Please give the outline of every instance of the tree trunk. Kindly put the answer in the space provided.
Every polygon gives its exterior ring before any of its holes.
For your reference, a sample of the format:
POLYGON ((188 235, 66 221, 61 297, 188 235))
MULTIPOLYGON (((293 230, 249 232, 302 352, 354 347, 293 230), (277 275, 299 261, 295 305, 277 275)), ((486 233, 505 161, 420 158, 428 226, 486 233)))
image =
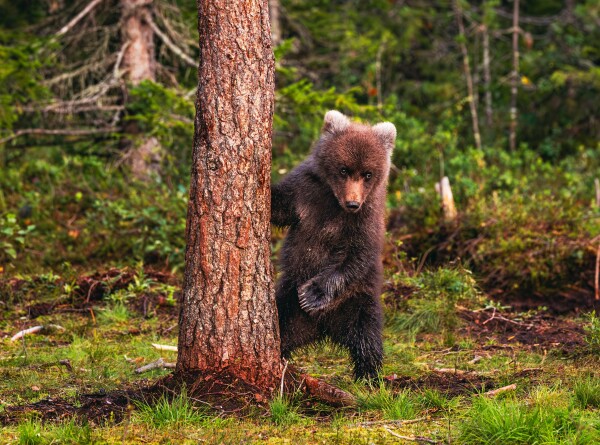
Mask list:
POLYGON ((274 47, 280 44, 282 40, 281 24, 280 15, 281 9, 280 0, 268 0, 269 8, 270 22, 272 43, 274 47))
MULTIPOLYGON (((151 13, 152 0, 121 0, 122 16, 122 38, 124 51, 123 58, 123 68, 126 74, 126 79, 133 85, 137 85, 144 80, 155 81, 156 67, 154 41, 154 33, 149 23, 144 18, 151 13)), ((129 136, 124 143, 125 149, 124 156, 134 176, 140 179, 145 179, 152 173, 158 173, 163 155, 163 151, 156 137, 138 137, 140 132, 137 122, 125 121, 122 131, 129 136)))
POLYGON ((181 374, 197 371, 213 374, 224 372, 269 392, 278 386, 282 370, 277 317, 270 259, 270 176, 272 120, 274 105, 274 59, 272 50, 267 0, 248 0, 240 3, 227 0, 198 0, 200 60, 192 172, 186 234, 187 244, 176 373, 181 374))
POLYGON ((514 0, 513 14, 512 39, 513 61, 513 69, 511 75, 511 91, 510 114, 509 141, 509 146, 511 151, 515 151, 517 144, 517 121, 518 117, 517 102, 518 86, 520 82, 519 73, 519 34, 520 30, 519 25, 519 0, 514 0))
POLYGON ((467 47, 465 42, 466 40, 466 36, 462 16, 462 12, 458 0, 453 0, 453 7, 459 31, 459 44, 463 59, 463 67, 468 93, 468 99, 472 121, 472 126, 475 143, 477 149, 481 149, 481 138, 479 128, 478 114, 476 105, 475 96, 467 47))

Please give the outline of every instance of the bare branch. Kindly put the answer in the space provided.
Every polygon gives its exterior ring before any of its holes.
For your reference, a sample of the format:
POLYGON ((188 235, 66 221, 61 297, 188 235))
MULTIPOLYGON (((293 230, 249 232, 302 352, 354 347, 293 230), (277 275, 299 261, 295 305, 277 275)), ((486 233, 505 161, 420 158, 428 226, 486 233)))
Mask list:
POLYGON ((102 2, 102 0, 92 0, 83 10, 68 23, 56 33, 56 36, 62 36, 68 32, 82 19, 93 10, 96 6, 102 2))
POLYGON ((23 107, 23 111, 28 112, 54 113, 59 114, 71 114, 81 112, 96 111, 103 112, 122 111, 125 107, 121 105, 84 105, 74 106, 69 102, 63 102, 56 104, 56 103, 43 107, 35 107, 29 106, 23 107))
POLYGON ((54 129, 56 130, 48 129, 22 129, 18 130, 11 135, 0 139, 0 145, 21 136, 28 135, 42 136, 47 135, 81 136, 106 133, 111 133, 117 131, 117 129, 113 127, 105 127, 107 128, 83 129, 54 129))
POLYGON ((174 44, 168 36, 164 33, 160 29, 152 19, 149 14, 145 14, 145 20, 155 33, 171 51, 181 58, 185 62, 189 65, 195 68, 197 67, 197 63, 188 55, 181 49, 174 44))

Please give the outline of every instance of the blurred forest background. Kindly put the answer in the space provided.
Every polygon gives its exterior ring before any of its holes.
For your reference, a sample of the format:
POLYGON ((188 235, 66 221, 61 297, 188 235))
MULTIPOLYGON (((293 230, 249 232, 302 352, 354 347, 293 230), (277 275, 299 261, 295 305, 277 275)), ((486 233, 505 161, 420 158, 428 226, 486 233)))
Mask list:
MULTIPOLYGON (((273 41, 277 60, 277 80, 272 180, 276 180, 306 156, 319 132, 324 113, 331 108, 368 122, 390 120, 399 129, 389 189, 389 240, 385 262, 411 271, 456 260, 473 271, 481 287, 492 296, 553 306, 592 305, 600 223, 596 181, 600 174, 600 4, 596 1, 529 0, 515 7, 513 1, 272 0, 273 41), (435 185, 444 175, 449 178, 458 212, 456 219, 444 214, 435 185)), ((0 278, 33 273, 60 274, 142 264, 176 272, 182 272, 197 70, 197 4, 175 0, 0 0, 0 278)))

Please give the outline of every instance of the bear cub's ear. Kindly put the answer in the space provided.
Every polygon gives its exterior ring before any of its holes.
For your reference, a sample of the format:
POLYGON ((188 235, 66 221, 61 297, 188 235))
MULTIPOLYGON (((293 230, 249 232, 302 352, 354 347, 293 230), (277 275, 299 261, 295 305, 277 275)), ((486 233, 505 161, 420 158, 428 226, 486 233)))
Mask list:
POLYGON ((375 134, 381 142, 387 151, 391 152, 395 146, 396 132, 396 128, 392 123, 388 122, 384 122, 375 125, 372 128, 375 134))
POLYGON ((323 132, 327 132, 331 134, 335 134, 340 133, 347 129, 350 125, 350 120, 346 116, 339 112, 335 110, 331 110, 326 113, 324 120, 323 132))

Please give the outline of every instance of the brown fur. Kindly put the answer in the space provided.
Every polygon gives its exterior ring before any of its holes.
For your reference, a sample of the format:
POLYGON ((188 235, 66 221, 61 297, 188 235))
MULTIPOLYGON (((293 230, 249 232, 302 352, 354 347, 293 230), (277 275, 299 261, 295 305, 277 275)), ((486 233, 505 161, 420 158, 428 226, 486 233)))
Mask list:
POLYGON ((272 189, 272 224, 290 227, 280 258, 281 277, 278 283, 276 297, 278 306, 283 355, 288 356, 295 349, 311 342, 328 339, 348 349, 354 362, 354 373, 357 378, 376 376, 382 361, 382 313, 380 299, 382 280, 381 254, 384 232, 385 195, 390 162, 395 136, 395 128, 390 123, 380 124, 373 127, 352 123, 338 112, 327 112, 322 134, 310 156, 272 189))

